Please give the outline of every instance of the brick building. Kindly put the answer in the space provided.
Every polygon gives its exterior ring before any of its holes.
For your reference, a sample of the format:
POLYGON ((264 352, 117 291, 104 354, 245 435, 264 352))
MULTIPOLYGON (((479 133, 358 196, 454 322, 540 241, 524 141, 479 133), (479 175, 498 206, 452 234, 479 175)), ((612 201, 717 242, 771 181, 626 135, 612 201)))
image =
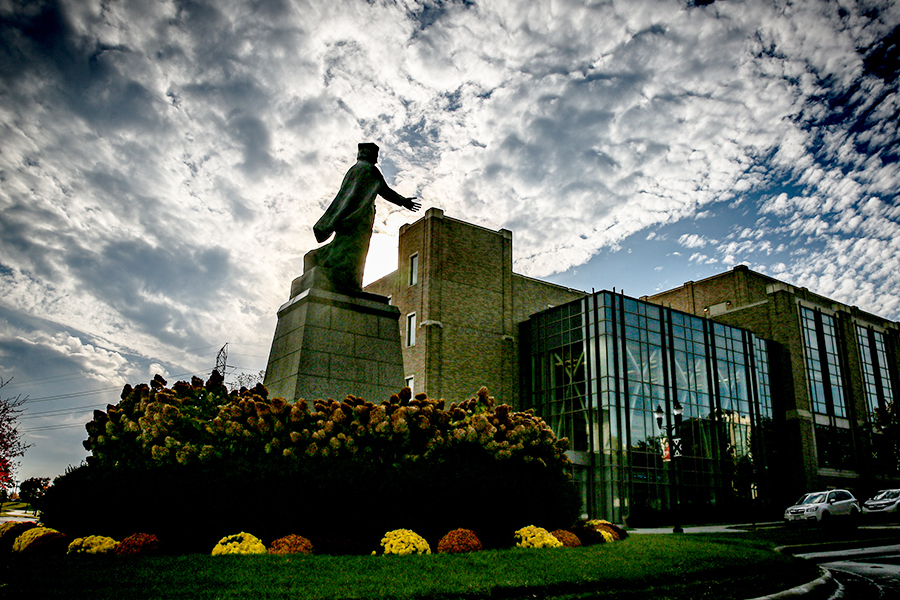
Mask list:
POLYGON ((515 405, 518 399, 518 324, 535 312, 585 296, 582 292, 519 275, 512 271, 512 233, 504 229, 494 231, 445 216, 441 209, 432 208, 419 220, 400 228, 398 270, 366 286, 365 291, 391 297, 391 303, 401 310, 401 335, 407 383, 415 392, 452 401, 468 399, 482 386, 486 386, 497 400, 515 405))
POLYGON ((874 412, 893 402, 900 369, 900 330, 897 323, 753 271, 740 264, 730 271, 642 299, 745 329, 768 341, 772 370, 772 399, 781 436, 781 478, 795 491, 841 487, 867 492, 880 487, 897 486, 900 479, 895 440, 889 440, 875 428, 874 412))
POLYGON ((400 228, 398 270, 366 286, 365 291, 387 296, 399 310, 405 380, 415 392, 452 401, 470 398, 482 384, 499 400, 520 409, 534 408, 560 436, 569 437, 575 474, 582 483, 585 513, 617 521, 660 518, 681 505, 700 519, 763 507, 771 515, 804 491, 843 486, 864 496, 880 487, 900 487, 896 444, 874 426, 873 412, 890 404, 900 386, 900 329, 899 324, 739 266, 728 272, 638 300, 607 291, 590 294, 519 275, 512 271, 512 232, 488 229, 445 216, 440 209, 429 209, 422 219, 400 228), (667 463, 660 452, 678 437, 683 458, 667 463))

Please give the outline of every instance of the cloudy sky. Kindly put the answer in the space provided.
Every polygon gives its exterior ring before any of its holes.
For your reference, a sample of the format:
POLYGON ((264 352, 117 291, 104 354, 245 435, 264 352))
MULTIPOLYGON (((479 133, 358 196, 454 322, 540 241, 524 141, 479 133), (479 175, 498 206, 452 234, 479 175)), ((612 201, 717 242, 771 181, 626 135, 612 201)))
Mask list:
MULTIPOLYGON (((302 254, 316 246, 311 227, 334 196, 361 140, 381 145, 381 166, 390 186, 450 216, 513 233, 516 271, 584 290, 618 288, 635 297, 719 273, 739 263, 890 318, 900 319, 900 227, 898 145, 900 10, 894 1, 681 0, 573 1, 455 0, 64 1, 0 0, 0 377, 13 380, 1 393, 30 397, 21 427, 32 446, 22 462, 18 477, 54 476, 83 459, 84 424, 92 409, 116 401, 123 384, 144 382, 158 372, 173 380, 208 374, 223 343, 236 374, 264 369, 278 306, 287 300, 290 281, 302 271, 302 254)), ((382 201, 366 281, 396 269, 397 230, 420 216, 382 201)))

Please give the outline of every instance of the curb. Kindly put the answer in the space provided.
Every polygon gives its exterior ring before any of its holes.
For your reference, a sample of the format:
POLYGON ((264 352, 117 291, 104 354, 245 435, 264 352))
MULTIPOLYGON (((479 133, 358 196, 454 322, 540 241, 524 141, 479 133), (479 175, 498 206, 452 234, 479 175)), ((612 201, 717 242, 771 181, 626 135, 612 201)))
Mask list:
POLYGON ((892 537, 888 538, 875 538, 867 540, 861 540, 838 542, 828 542, 813 544, 805 544, 780 546, 773 549, 777 552, 789 555, 852 549, 862 546, 881 546, 892 545, 900 543, 900 537, 892 537))
POLYGON ((789 598, 801 597, 812 594, 821 590, 826 586, 832 585, 834 581, 830 572, 822 568, 823 576, 813 581, 803 585, 770 595, 754 598, 750 600, 779 600, 789 598))

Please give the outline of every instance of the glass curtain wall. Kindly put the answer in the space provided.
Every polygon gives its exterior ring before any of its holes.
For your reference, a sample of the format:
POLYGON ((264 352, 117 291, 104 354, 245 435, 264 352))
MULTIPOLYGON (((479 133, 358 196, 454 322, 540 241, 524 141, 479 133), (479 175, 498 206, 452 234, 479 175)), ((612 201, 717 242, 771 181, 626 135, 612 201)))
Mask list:
POLYGON ((870 441, 870 445, 873 461, 890 473, 900 473, 900 456, 898 456, 896 441, 885 435, 877 426, 879 415, 884 415, 893 401, 893 391, 887 355, 887 342, 884 333, 874 328, 857 323, 856 328, 862 373, 863 385, 867 409, 867 422, 872 424, 870 441))
POLYGON ((800 305, 799 310, 811 404, 815 418, 815 440, 819 467, 838 469, 852 469, 853 441, 847 417, 844 380, 837 336, 837 324, 833 315, 800 305))
POLYGON ((765 478, 765 433, 771 420, 771 403, 768 385, 768 356, 765 344, 749 332, 610 292, 600 292, 581 300, 533 315, 529 327, 531 343, 526 386, 531 404, 560 437, 568 437, 588 515, 621 522, 627 517, 633 523, 657 521, 679 504, 686 516, 711 518, 717 511, 752 505, 765 478), (681 439, 681 456, 664 461, 663 449, 673 449, 669 437, 681 439), (656 420, 662 415, 662 428, 656 420))

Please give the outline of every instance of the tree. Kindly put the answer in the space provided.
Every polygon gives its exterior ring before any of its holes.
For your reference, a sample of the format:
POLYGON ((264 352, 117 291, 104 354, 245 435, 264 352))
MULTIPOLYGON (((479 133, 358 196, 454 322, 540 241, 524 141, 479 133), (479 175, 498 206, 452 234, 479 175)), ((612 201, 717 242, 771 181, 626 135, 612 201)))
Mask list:
POLYGON ((900 472, 900 403, 895 398, 883 408, 875 408, 876 431, 880 433, 881 443, 883 455, 879 457, 880 462, 886 463, 893 472, 900 472))
MULTIPOLYGON (((22 456, 30 445, 23 442, 18 427, 18 416, 24 411, 21 407, 27 399, 19 395, 14 397, 0 398, 0 488, 8 488, 13 487, 16 464, 15 459, 22 456)), ((0 388, 6 386, 12 379, 4 380, 0 377, 0 388)))
POLYGON ((50 477, 33 477, 21 482, 19 489, 19 495, 21 500, 30 504, 35 514, 37 514, 37 510, 44 495, 50 484, 50 477))
POLYGON ((254 388, 257 383, 263 383, 265 376, 265 370, 260 370, 258 374, 246 373, 242 373, 235 377, 235 381, 228 385, 230 390, 238 391, 242 388, 245 388, 249 390, 254 388))

